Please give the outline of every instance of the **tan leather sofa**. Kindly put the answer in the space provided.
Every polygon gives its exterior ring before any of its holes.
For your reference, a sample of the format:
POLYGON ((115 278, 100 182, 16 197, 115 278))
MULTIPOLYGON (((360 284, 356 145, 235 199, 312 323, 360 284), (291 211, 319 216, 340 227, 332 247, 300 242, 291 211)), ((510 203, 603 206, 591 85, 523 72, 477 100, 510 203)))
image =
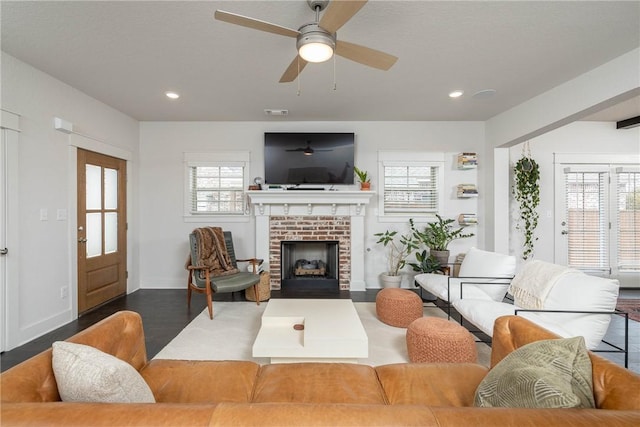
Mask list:
MULTIPOLYGON (((592 354, 595 399, 598 409, 545 409, 473 408, 474 391, 488 370, 484 367, 471 364, 398 364, 373 367, 363 365, 307 363, 261 366, 249 361, 205 361, 147 360, 141 317, 133 312, 120 312, 71 337, 68 341, 90 345, 128 362, 138 370, 150 386, 158 403, 143 404, 61 403, 52 369, 50 349, 8 370, 1 375, 1 398, 0 425, 7 426, 21 425, 72 426, 213 426, 223 425, 298 426, 378 425, 463 426, 623 426, 640 426, 640 376, 592 354)), ((526 343, 555 336, 521 317, 507 316, 496 321, 491 364, 496 364, 510 352, 526 343)))

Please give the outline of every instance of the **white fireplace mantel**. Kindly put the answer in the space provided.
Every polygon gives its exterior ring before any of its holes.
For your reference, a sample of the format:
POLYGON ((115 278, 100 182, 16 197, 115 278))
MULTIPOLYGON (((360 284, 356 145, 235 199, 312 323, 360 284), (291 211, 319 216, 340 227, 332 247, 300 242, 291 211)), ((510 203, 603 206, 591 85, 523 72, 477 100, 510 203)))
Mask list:
POLYGON ((265 190, 261 191, 247 191, 256 216, 289 215, 322 215, 355 216, 364 216, 366 207, 375 193, 368 191, 334 191, 312 190, 265 190))
POLYGON ((270 230, 269 217, 274 216, 302 216, 309 215, 332 216, 349 216, 351 220, 351 268, 350 291, 362 291, 366 289, 364 278, 364 217, 366 213, 366 207, 375 193, 370 191, 284 190, 258 190, 248 192, 256 220, 256 256, 265 260, 269 260, 270 238, 270 230))

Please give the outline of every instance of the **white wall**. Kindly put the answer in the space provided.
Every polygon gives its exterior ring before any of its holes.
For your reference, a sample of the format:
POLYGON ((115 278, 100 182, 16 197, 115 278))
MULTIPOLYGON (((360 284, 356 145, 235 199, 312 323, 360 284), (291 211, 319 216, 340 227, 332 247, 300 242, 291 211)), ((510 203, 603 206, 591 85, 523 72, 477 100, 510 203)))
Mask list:
POLYGON ((508 224, 500 221, 504 218, 499 212, 508 210, 509 204, 507 182, 493 181, 492 172, 494 168, 502 169, 508 167, 506 154, 498 152, 498 147, 509 147, 537 137, 586 117, 590 114, 640 95, 640 49, 637 48, 620 56, 490 119, 486 123, 486 135, 485 154, 487 167, 480 179, 487 191, 485 210, 488 216, 485 231, 487 235, 486 243, 489 248, 504 252, 506 240, 501 237, 509 233, 508 224))
MULTIPOLYGON (((251 176, 263 176, 263 135, 265 131, 317 131, 356 132, 356 165, 373 175, 372 190, 377 191, 377 150, 394 150, 447 152, 448 163, 445 177, 446 199, 444 215, 455 217, 469 206, 454 198, 454 186, 467 180, 467 176, 461 177, 457 174, 472 174, 475 181, 475 171, 453 171, 453 155, 460 151, 482 151, 484 136, 484 124, 480 122, 298 122, 288 123, 254 122, 145 122, 140 124, 140 218, 140 282, 142 288, 184 288, 186 279, 184 265, 188 251, 188 234, 196 227, 214 224, 185 222, 183 218, 183 189, 184 183, 183 152, 209 152, 219 150, 249 150, 251 154, 251 176)), ((382 248, 375 245, 374 233, 393 228, 400 230, 408 226, 408 218, 399 219, 397 223, 379 222, 376 213, 377 202, 375 196, 367 210, 365 233, 368 238, 364 245, 372 250, 365 254, 366 287, 379 287, 377 275, 383 271, 385 263, 382 248)), ((253 254, 255 246, 253 219, 247 218, 242 222, 215 222, 220 226, 233 232, 236 251, 240 256, 253 254)), ((455 243, 451 247, 452 253, 461 252, 472 245, 481 246, 477 237, 455 243)), ((405 286, 409 286, 409 280, 405 280, 405 286)))
MULTIPOLYGON (((75 246, 71 239, 70 220, 56 220, 57 210, 66 210, 70 219, 76 214, 70 208, 76 196, 69 191, 69 179, 76 170, 70 170, 69 145, 70 136, 55 130, 53 126, 54 117, 60 117, 74 124, 75 130, 99 139, 107 144, 132 153, 134 174, 128 178, 135 183, 139 132, 138 122, 129 117, 36 69, 2 52, 2 108, 20 114, 19 169, 18 188, 9 189, 19 193, 19 224, 12 225, 20 229, 19 254, 13 253, 12 262, 19 262, 19 283, 9 283, 8 317, 11 321, 8 348, 23 343, 64 324, 74 318, 76 290, 71 265, 75 256, 71 248, 75 246), (61 298, 60 288, 69 285, 71 293, 68 298, 61 298), (48 212, 48 221, 40 221, 40 213, 43 208, 48 212)), ((130 264, 137 264, 137 256, 132 248, 136 248, 136 203, 129 207, 129 246, 130 264)), ((137 277, 129 275, 129 290, 137 288, 137 277)), ((129 200, 137 198, 132 194, 129 200)))
MULTIPOLYGON (((550 262, 554 262, 554 239, 559 225, 554 222, 554 153, 562 153, 566 154, 575 153, 584 154, 591 153, 624 154, 633 153, 637 156, 640 152, 640 127, 617 131, 615 123, 603 122, 575 122, 533 139, 529 142, 532 156, 540 165, 540 203, 537 210, 540 216, 538 226, 535 233, 539 240, 534 245, 535 251, 533 258, 550 262)), ((511 236, 510 247, 510 253, 516 254, 521 262, 521 247, 523 240, 521 232, 515 229, 515 221, 517 217, 517 204, 511 196, 510 209, 511 214, 510 229, 511 236)), ((510 148, 510 163, 512 167, 521 156, 523 143, 510 148)), ((513 181, 513 173, 510 180, 513 181)))

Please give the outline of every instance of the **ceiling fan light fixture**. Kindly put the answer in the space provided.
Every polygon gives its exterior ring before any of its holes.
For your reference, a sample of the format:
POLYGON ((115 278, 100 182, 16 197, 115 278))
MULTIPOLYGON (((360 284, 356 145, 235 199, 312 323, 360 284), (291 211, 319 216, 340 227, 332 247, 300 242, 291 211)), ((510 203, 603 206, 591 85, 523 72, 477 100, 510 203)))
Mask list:
POLYGON ((300 34, 297 38, 297 45, 298 53, 305 61, 315 63, 325 62, 333 56, 335 47, 335 37, 314 23, 315 24, 308 24, 300 28, 300 34))

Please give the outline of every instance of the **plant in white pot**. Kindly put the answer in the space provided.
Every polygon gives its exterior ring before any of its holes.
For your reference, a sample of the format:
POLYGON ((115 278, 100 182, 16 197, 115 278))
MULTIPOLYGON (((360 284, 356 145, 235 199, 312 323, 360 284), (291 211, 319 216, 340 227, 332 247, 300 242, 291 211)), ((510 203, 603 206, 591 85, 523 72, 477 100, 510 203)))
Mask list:
POLYGON ((388 267, 387 271, 381 274, 381 280, 384 287, 400 287, 402 279, 400 271, 406 264, 407 259, 411 253, 419 248, 419 243, 413 233, 406 235, 398 235, 398 231, 387 231, 373 234, 379 239, 376 243, 381 244, 388 249, 388 267))
POLYGON ((454 228, 451 224, 456 220, 452 219, 443 219, 440 215, 436 214, 437 221, 427 223, 424 231, 420 231, 416 226, 412 218, 410 221, 410 225, 413 233, 413 237, 429 248, 429 252, 438 262, 443 267, 448 264, 449 256, 448 246, 453 240, 475 236, 473 233, 463 234, 464 227, 454 228))

